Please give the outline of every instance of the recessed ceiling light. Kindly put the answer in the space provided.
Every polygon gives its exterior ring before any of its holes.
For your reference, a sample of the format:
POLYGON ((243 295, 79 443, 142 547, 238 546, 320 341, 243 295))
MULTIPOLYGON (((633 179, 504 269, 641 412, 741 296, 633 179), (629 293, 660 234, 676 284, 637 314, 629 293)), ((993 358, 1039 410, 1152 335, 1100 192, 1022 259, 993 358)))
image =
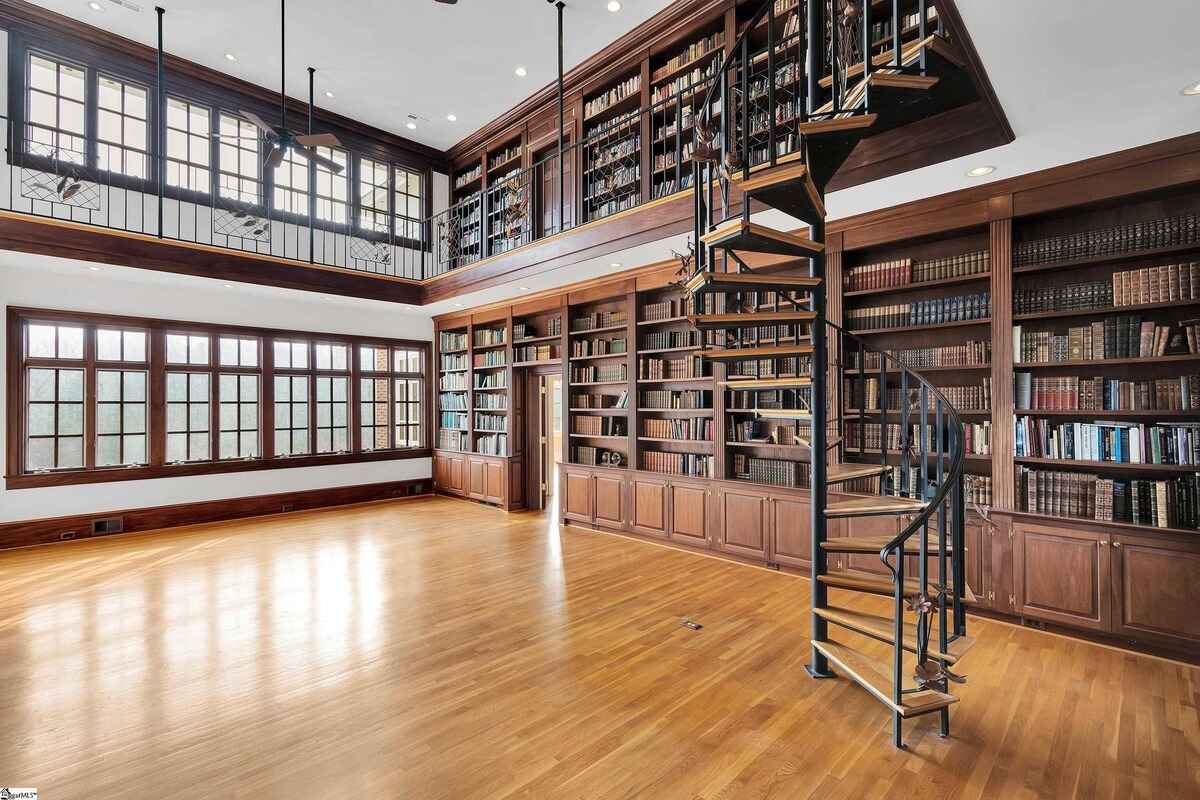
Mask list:
POLYGON ((226 288, 233 288, 233 285, 229 283, 225 283, 224 286, 226 288))
POLYGON ((103 6, 97 1, 93 0, 88 3, 88 7, 92 10, 96 12, 103 12, 103 6))
POLYGON ((618 268, 622 266, 620 262, 610 262, 610 267, 614 268, 618 268))
POLYGON ((521 66, 516 66, 514 73, 519 77, 524 77, 527 75, 527 71, 525 67, 521 66))
POLYGON ((100 268, 96 266, 91 266, 88 268, 92 271, 100 271, 100 268))
POLYGON ((415 122, 411 121, 410 121, 406 123, 406 127, 410 130, 416 130, 417 126, 415 122))
POLYGON ((1181 90, 1181 94, 1185 96, 1200 96, 1200 82, 1198 82, 1188 86, 1181 90))
POLYGON ((616 13, 620 11, 623 5, 617 0, 610 0, 607 4, 608 11, 612 13, 616 13))
POLYGON ((334 98, 335 94, 331 91, 325 91, 324 93, 327 98, 334 98))
POLYGON ((233 62, 237 61, 236 56, 231 53, 225 53, 224 58, 228 61, 233 62))
POLYGON ((996 171, 996 167, 990 165, 986 165, 971 169, 966 172, 966 176, 974 178, 983 177, 991 174, 996 171))
POLYGON ((521 286, 520 285, 519 290, 524 291, 529 291, 531 287, 525 286, 521 286))
POLYGON ((446 119, 451 122, 455 122, 457 121, 457 117, 455 114, 451 113, 446 115, 446 119))
POLYGON ((463 304, 461 303, 454 303, 454 306, 457 307, 463 307, 463 304))

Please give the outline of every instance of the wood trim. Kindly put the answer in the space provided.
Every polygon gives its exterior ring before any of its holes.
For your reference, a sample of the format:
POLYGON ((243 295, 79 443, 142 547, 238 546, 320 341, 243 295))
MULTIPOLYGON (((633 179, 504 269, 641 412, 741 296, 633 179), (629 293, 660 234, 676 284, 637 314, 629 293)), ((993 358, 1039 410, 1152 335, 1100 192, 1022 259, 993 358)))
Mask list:
POLYGON ((240 518, 276 514, 286 511, 300 511, 431 494, 432 478, 419 478, 406 480, 195 502, 164 506, 145 507, 6 523, 0 523, 0 549, 5 549, 60 542, 62 533, 74 531, 76 535, 71 539, 91 539, 92 520, 122 517, 124 533, 135 533, 186 525, 216 522, 240 518))
POLYGON ((973 83, 987 104, 1006 143, 1014 141, 1016 137, 982 62, 969 31, 963 21, 955 0, 938 0, 937 5, 939 19, 960 51, 973 83))
MULTIPOLYGON (((990 222, 990 255, 992 266, 991 286, 992 308, 992 437, 992 464, 1011 465, 1014 453, 1013 436, 1013 393, 1006 388, 1012 386, 1013 358, 1012 324, 1013 306, 1012 246, 1013 238, 1013 221, 1010 217, 990 222), (995 387, 1004 387, 1000 392, 995 387)), ((993 468, 992 473, 992 487, 993 507, 1002 510, 1014 508, 1014 473, 1012 468, 993 468)))

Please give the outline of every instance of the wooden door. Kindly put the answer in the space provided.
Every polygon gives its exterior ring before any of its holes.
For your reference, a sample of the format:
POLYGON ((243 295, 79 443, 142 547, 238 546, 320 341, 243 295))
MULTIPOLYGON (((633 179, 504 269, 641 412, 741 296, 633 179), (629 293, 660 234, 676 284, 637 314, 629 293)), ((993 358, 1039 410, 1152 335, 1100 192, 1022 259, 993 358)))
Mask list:
POLYGON ((807 570, 811 568, 811 535, 812 527, 811 523, 812 505, 806 500, 790 497, 772 497, 771 502, 771 546, 769 556, 770 561, 783 565, 807 570))
POLYGON ((594 496, 593 477, 591 473, 579 470, 569 469, 564 469, 562 473, 560 505, 564 519, 574 521, 591 523, 593 520, 594 496))
POLYGON ((1113 632, 1120 635, 1143 639, 1149 638, 1177 645, 1194 646, 1200 643, 1200 543, 1161 540, 1145 537, 1118 535, 1111 540, 1110 547, 1112 555, 1113 632))
POLYGON ((486 462, 478 458, 468 458, 468 482, 467 493, 471 498, 482 500, 486 498, 486 462))
POLYGON ((758 560, 766 560, 770 521, 769 496, 765 493, 739 489, 721 488, 718 492, 718 498, 720 521, 718 547, 727 552, 758 560))
POLYGON ((667 538, 669 524, 668 509, 668 483, 664 480, 635 476, 630 482, 632 503, 631 531, 658 538, 667 538))
POLYGON ((685 483, 673 480, 668 487, 668 507, 670 514, 670 539, 676 542, 693 546, 708 548, 710 543, 711 490, 704 484, 685 483))
POLYGON ((594 479, 594 521, 596 525, 614 529, 626 529, 626 502, 627 480, 623 477, 616 477, 605 474, 597 474, 594 479))
POLYGON ((1111 609, 1110 547, 1106 535, 1071 529, 1018 524, 1015 528, 1015 566, 1017 611, 1023 615, 1062 624, 1104 631, 1109 630, 1111 609))
POLYGON ((507 505, 507 471, 505 461, 486 461, 485 465, 484 482, 484 500, 502 505, 507 505))

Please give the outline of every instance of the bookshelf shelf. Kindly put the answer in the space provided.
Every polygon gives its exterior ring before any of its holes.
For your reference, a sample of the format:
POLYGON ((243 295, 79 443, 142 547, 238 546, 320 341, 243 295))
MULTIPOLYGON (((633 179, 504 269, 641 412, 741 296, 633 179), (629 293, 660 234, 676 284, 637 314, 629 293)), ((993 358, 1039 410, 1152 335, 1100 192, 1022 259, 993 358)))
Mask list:
POLYGON ((933 324, 909 326, 901 326, 863 330, 849 331, 857 336, 862 336, 901 333, 911 333, 950 329, 955 328, 984 326, 991 324, 991 317, 972 320, 964 320, 933 324))
POLYGON ((618 325, 613 325, 581 330, 573 330, 569 332, 570 336, 577 336, 610 332, 621 331, 626 331, 628 326, 625 322, 618 325))
POLYGON ((1168 534, 1176 534, 1196 537, 1197 531, 1189 529, 1161 527, 1120 521, 1098 520, 1088 518, 1054 515, 1022 510, 1005 511, 1016 517, 1035 521, 1064 522, 1097 526, 1107 530, 1127 531, 1132 533, 1150 531, 1168 534))
POLYGON ((613 435, 607 435, 576 433, 570 433, 568 437, 575 438, 620 441, 627 441, 629 437, 622 435, 617 436, 613 435))
POLYGON ((625 386, 628 384, 628 380, 615 380, 611 381, 576 382, 569 383, 571 387, 580 386, 617 386, 615 385, 625 386))
POLYGON ((1014 321, 1095 316, 1100 316, 1150 310, 1171 309, 1181 309, 1191 306, 1200 307, 1200 300, 1176 300, 1178 301, 1139 304, 1088 309, 1074 309, 1068 310, 1022 313, 1013 315, 1014 321))
POLYGON ((1050 369, 1064 367, 1090 367, 1149 364, 1168 364, 1200 361, 1200 354, 1183 354, 1177 355, 1134 358, 1103 359, 1087 360, 1071 360, 1055 362, 1017 363, 1013 365, 1015 370, 1050 369))
POLYGON ((613 359, 627 359, 629 355, 628 351, 621 353, 615 353, 588 355, 570 356, 570 361, 587 361, 613 359))
POLYGON ((711 376, 707 377, 681 378, 645 379, 638 379, 637 384, 667 384, 690 383, 711 383, 714 379, 711 376))
POLYGON ((1200 465, 1153 464, 1097 461, 1089 461, 1069 459, 1056 459, 1016 456, 1014 462, 1020 464, 1076 468, 1090 470, 1193 473, 1200 472, 1200 465))
POLYGON ((480 351, 496 349, 500 349, 506 347, 508 343, 502 342, 491 344, 477 344, 472 348, 476 351, 480 351))
POLYGON ((646 442, 665 443, 691 445, 698 445, 708 447, 712 447, 715 443, 711 440, 686 439, 666 438, 660 438, 639 436, 636 440, 646 442))
POLYGON ((1034 416, 1074 418, 1081 417, 1100 420, 1128 418, 1137 419, 1200 419, 1200 409, 1185 410, 1039 410, 1017 408, 1014 413, 1019 416, 1034 416))
POLYGON ((639 408, 636 410, 640 413, 673 414, 683 414, 693 416, 713 416, 714 410, 710 408, 693 409, 673 408, 669 409, 659 408, 639 408))
POLYGON ((934 280, 877 288, 848 291, 843 292, 843 297, 848 298, 922 290, 946 286, 987 281, 991 279, 992 272, 977 273, 934 280))
POLYGON ((677 323, 686 322, 688 318, 685 316, 676 316, 667 318, 650 320, 641 320, 637 322, 637 326, 650 326, 677 323))
POLYGON ((669 348, 651 349, 638 349, 638 355, 648 355, 678 352, 687 352, 698 351, 703 349, 698 345, 693 346, 669 348))
POLYGON ((556 334, 554 335, 527 337, 514 340, 513 345, 516 346, 539 343, 557 341, 561 340, 561 335, 556 334))
POLYGON ((1124 263, 1129 261, 1148 260, 1166 256, 1190 254, 1200 255, 1200 242, 1170 246, 1081 258, 1042 264, 1035 264, 1013 267, 1013 275, 1019 275, 1084 267, 1124 263))
POLYGON ((477 392, 486 392, 507 391, 508 387, 504 386, 492 387, 480 387, 476 386, 478 387, 473 387, 472 391, 477 392))
POLYGON ((568 408, 567 410, 572 413, 604 415, 625 415, 631 410, 627 408, 568 408))
POLYGON ((549 359, 515 362, 511 365, 515 368, 545 365, 557 365, 562 364, 562 358, 549 359))
MULTIPOLYGON (((990 371, 993 366, 989 364, 969 364, 965 365, 926 367, 914 367, 908 368, 916 372, 922 373, 949 372, 970 370, 971 371, 990 371)), ((856 375, 863 374, 863 370, 853 369, 846 369, 844 375, 856 375)), ((887 367, 886 372, 890 374, 899 374, 902 370, 898 367, 887 367)), ((865 370, 867 376, 876 375, 881 371, 877 368, 865 370)))

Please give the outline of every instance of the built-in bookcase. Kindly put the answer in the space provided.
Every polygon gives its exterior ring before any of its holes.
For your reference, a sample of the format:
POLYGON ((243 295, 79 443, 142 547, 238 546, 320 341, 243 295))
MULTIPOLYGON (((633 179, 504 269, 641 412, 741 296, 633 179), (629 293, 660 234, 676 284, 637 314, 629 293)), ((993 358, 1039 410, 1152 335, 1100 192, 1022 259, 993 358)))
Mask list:
POLYGON ((1200 528, 1200 347, 1194 326, 1200 314, 1200 194, 1192 191, 1019 220, 1014 232, 1013 303, 1014 505, 1018 510, 1055 517, 1193 530, 1200 528))
POLYGON ((562 364, 563 312, 558 308, 513 318, 513 364, 515 368, 539 365, 562 364))
POLYGON ((471 413, 470 386, 471 377, 469 328, 464 327, 439 331, 438 343, 438 425, 437 448, 462 452, 470 451, 470 417, 471 413))
POLYGON ((509 331, 506 320, 472 326, 472 418, 473 452, 486 455, 509 456, 511 439, 510 412, 511 357, 509 331))
POLYGON ((630 391, 631 363, 633 358, 632 319, 629 299, 623 296, 571 307, 568 340, 568 456, 568 463, 628 468, 634 451, 630 391))
POLYGON ((487 151, 487 179, 485 197, 486 230, 488 239, 488 254, 494 255, 506 252, 528 242, 531 222, 531 212, 530 201, 532 197, 529 176, 523 173, 524 165, 522 137, 516 136, 487 151))
MULTIPOLYGON (((991 254, 988 228, 979 227, 921 240, 888 244, 847 253, 843 269, 843 326, 875 348, 923 374, 958 411, 965 428, 970 500, 982 507, 992 505, 992 341, 991 254)), ((900 371, 891 368, 882 376, 880 357, 848 347, 840 356, 848 369, 841 391, 845 427, 842 448, 847 460, 862 463, 889 463, 895 467, 887 478, 890 491, 904 490, 900 469, 901 410, 908 405, 913 441, 920 433, 921 398, 915 380, 904 385, 900 371)), ((937 430, 936 396, 929 394, 926 403, 928 440, 936 451, 937 430)), ((936 464, 930 464, 931 474, 936 474, 936 464)))
POLYGON ((583 106, 584 139, 583 144, 582 198, 585 222, 602 219, 633 207, 641 202, 643 186, 642 150, 645 132, 641 110, 645 93, 641 67, 635 67, 620 78, 585 96, 583 106))

